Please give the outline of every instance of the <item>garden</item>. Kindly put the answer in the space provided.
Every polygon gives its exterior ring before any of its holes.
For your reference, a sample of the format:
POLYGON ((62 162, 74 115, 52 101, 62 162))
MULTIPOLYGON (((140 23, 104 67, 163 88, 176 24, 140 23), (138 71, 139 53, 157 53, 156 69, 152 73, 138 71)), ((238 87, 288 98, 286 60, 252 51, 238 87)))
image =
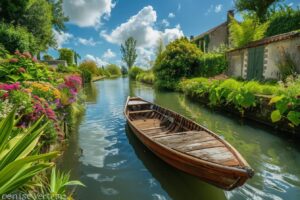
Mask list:
POLYGON ((59 154, 59 148, 61 144, 65 142, 68 137, 68 130, 75 125, 77 116, 84 108, 83 101, 84 97, 81 91, 82 85, 81 73, 58 73, 55 69, 37 61, 29 52, 22 53, 17 50, 14 54, 4 53, 0 59, 0 155, 1 159, 0 174, 0 194, 3 195, 13 193, 25 193, 32 198, 37 194, 52 195, 48 199, 56 198, 58 194, 66 197, 69 195, 66 191, 66 185, 83 185, 79 182, 75 181, 69 181, 69 174, 56 170, 54 160, 59 154))

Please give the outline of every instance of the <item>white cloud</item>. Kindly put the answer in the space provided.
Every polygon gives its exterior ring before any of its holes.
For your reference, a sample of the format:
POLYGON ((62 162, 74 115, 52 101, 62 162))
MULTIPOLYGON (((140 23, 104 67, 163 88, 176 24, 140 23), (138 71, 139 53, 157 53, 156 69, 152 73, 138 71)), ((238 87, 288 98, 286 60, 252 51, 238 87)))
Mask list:
POLYGON ((109 49, 103 54, 102 58, 106 60, 106 59, 110 59, 116 57, 116 54, 110 49, 109 49))
POLYGON ((154 25, 157 20, 157 16, 155 11, 152 6, 145 7, 135 15, 131 17, 128 21, 122 24, 116 28, 109 34, 105 31, 101 31, 101 36, 105 38, 108 42, 121 45, 127 38, 132 37, 136 39, 138 47, 146 47, 150 48, 156 45, 158 40, 162 38, 162 39, 168 43, 171 41, 167 39, 169 38, 178 38, 183 36, 183 33, 179 25, 174 28, 170 29, 166 29, 163 31, 156 30, 154 25), (170 34, 174 34, 174 36, 170 37, 170 34))
POLYGON ((180 11, 181 9, 181 4, 179 3, 177 7, 177 11, 180 11))
POLYGON ((75 24, 81 27, 88 27, 93 26, 98 27, 101 23, 101 19, 102 17, 106 18, 110 16, 111 11, 115 4, 112 0, 64 0, 63 3, 63 7, 66 14, 70 18, 70 22, 75 24))
POLYGON ((155 24, 157 21, 157 15, 155 11, 152 6, 146 6, 135 15, 129 18, 127 22, 123 23, 114 29, 111 33, 107 33, 107 31, 102 31, 101 36, 105 38, 108 42, 119 45, 123 43, 127 38, 132 37, 137 40, 137 47, 139 48, 138 52, 139 56, 148 57, 153 54, 151 51, 154 51, 160 38, 167 44, 171 41, 177 38, 183 37, 183 33, 179 25, 173 28, 166 29, 162 31, 155 29, 155 24))
POLYGON ((88 54, 85 56, 85 60, 91 60, 96 62, 99 68, 100 67, 105 66, 109 64, 109 63, 105 61, 98 57, 96 57, 90 54, 88 54))
POLYGON ((168 17, 171 18, 175 18, 175 14, 173 13, 169 13, 168 17))
POLYGON ((59 32, 53 29, 54 37, 57 43, 58 48, 61 48, 63 44, 65 44, 69 42, 69 40, 73 38, 73 35, 69 33, 63 32, 59 32))
POLYGON ((167 19, 163 19, 162 22, 162 24, 166 27, 170 26, 170 24, 168 20, 167 19))
POLYGON ((223 5, 221 4, 219 4, 215 6, 215 11, 214 9, 215 13, 218 13, 222 11, 223 5))
POLYGON ((80 38, 79 36, 78 41, 79 43, 86 46, 94 46, 98 43, 92 38, 87 39, 83 38, 80 38))

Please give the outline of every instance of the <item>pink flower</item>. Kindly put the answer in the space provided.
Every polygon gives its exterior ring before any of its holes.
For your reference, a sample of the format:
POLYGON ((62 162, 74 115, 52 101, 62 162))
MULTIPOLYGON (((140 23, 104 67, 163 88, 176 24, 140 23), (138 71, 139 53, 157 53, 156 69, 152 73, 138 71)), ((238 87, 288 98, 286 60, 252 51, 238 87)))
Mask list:
POLYGON ((12 58, 8 61, 11 63, 17 63, 19 60, 16 58, 12 58))
POLYGON ((20 83, 18 82, 11 84, 4 84, 0 85, 0 89, 8 91, 14 90, 18 90, 20 87, 20 83))
POLYGON ((16 50, 15 53, 15 55, 20 55, 20 51, 18 50, 16 50))
POLYGON ((21 73, 25 73, 26 72, 25 68, 22 67, 17 70, 21 73))
POLYGON ((28 52, 24 52, 23 55, 27 58, 32 58, 31 54, 28 52))
POLYGON ((32 60, 33 62, 37 62, 37 59, 33 57, 32 60))

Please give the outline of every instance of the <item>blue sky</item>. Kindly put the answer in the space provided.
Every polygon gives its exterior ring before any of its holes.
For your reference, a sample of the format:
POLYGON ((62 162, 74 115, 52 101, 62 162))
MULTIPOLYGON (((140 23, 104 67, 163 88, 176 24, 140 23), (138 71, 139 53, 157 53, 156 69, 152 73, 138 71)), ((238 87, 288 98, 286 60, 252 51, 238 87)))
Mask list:
MULTIPOLYGON (((88 59, 94 60, 100 65, 104 65, 108 63, 115 63, 121 66, 120 44, 131 35, 138 40, 138 65, 147 65, 148 61, 153 59, 156 45, 161 38, 165 44, 179 37, 183 36, 197 35, 225 21, 227 11, 234 8, 233 0, 208 0, 204 1, 196 0, 64 0, 64 11, 70 18, 70 22, 66 23, 67 31, 59 33, 55 32, 56 39, 60 47, 72 48, 80 54, 83 60, 88 59)), ((300 5, 300 0, 286 0, 286 3, 295 6, 300 5)), ((57 52, 51 49, 49 53, 57 57, 57 52)))

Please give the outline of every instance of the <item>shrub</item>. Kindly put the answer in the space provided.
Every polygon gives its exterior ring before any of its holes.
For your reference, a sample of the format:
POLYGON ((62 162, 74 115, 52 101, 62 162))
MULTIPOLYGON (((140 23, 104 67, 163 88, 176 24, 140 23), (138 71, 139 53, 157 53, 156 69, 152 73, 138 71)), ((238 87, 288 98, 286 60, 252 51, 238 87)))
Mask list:
POLYGON ((48 70, 48 69, 44 64, 40 63, 37 62, 35 58, 34 58, 27 52, 21 53, 18 51, 16 51, 14 56, 7 61, 5 62, 0 63, 0 77, 2 81, 13 82, 29 80, 44 81, 50 82, 53 81, 54 73, 48 70))
POLYGON ((122 74, 121 71, 121 70, 117 65, 111 64, 109 66, 108 64, 105 68, 105 70, 107 70, 108 71, 110 75, 119 76, 122 74))
POLYGON ((92 81, 92 74, 89 70, 85 69, 82 69, 81 73, 82 77, 84 83, 88 83, 92 81))
POLYGON ((151 70, 139 73, 136 77, 136 80, 144 83, 150 84, 154 84, 155 80, 155 76, 153 72, 154 71, 149 71, 151 70))
POLYGON ((282 6, 277 10, 273 11, 269 19, 270 23, 265 35, 268 37, 269 36, 277 35, 283 33, 289 32, 291 31, 300 29, 300 9, 298 8, 294 10, 294 9, 288 6, 282 6))
POLYGON ((99 70, 96 62, 91 60, 86 60, 82 62, 79 67, 79 68, 82 72, 83 70, 88 71, 93 75, 99 75, 99 70))
POLYGON ((222 73, 227 70, 228 66, 228 64, 225 54, 219 53, 205 53, 207 54, 203 54, 200 58, 200 66, 198 69, 197 75, 208 77, 210 77, 218 75, 222 73))
POLYGON ((122 75, 127 75, 128 73, 128 71, 126 67, 124 66, 122 66, 121 69, 122 75))
POLYGON ((74 51, 70 49, 66 48, 63 48, 59 49, 59 58, 60 60, 64 60, 66 61, 68 65, 73 65, 74 63, 74 51))
POLYGON ((201 50, 194 44, 190 42, 185 38, 181 38, 183 39, 178 39, 166 46, 165 50, 159 58, 159 62, 156 62, 154 68, 154 72, 157 79, 157 84, 161 87, 170 89, 174 88, 179 80, 184 77, 190 77, 194 75, 199 70, 200 62, 199 58, 202 54, 201 50))
POLYGON ((139 67, 135 66, 131 68, 128 73, 129 73, 129 77, 134 80, 136 80, 138 74, 144 72, 144 70, 139 67))
POLYGON ((51 61, 55 59, 50 55, 46 54, 44 55, 43 56, 43 60, 46 61, 51 61))
POLYGON ((31 52, 32 53, 36 53, 36 41, 33 35, 26 30, 28 29, 19 26, 13 27, 15 26, 3 23, 0 23, 0 42, 4 47, 7 50, 11 53, 15 52, 15 50, 18 50, 22 52, 27 51, 31 52))

